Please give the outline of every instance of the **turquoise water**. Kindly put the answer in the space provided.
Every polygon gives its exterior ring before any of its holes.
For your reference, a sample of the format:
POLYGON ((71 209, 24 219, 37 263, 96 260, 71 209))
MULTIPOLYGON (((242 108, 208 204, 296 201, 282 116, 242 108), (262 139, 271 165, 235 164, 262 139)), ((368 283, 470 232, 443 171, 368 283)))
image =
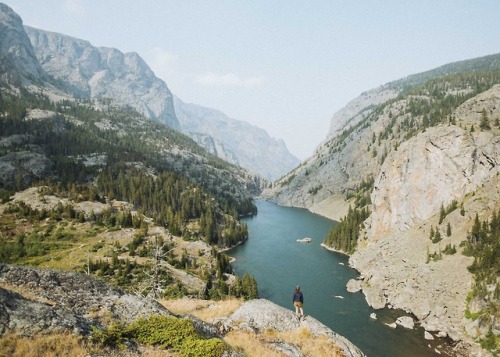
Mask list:
MULTIPOLYGON (((434 353, 434 347, 428 347, 429 342, 423 338, 424 329, 408 330, 403 328, 391 329, 383 323, 391 323, 405 312, 386 309, 373 311, 367 304, 362 293, 348 293, 345 287, 348 280, 357 276, 357 272, 347 266, 348 260, 347 256, 326 250, 319 245, 335 222, 302 209, 283 207, 264 201, 257 201, 258 214, 243 220, 249 226, 250 236, 248 241, 227 253, 236 259, 232 267, 241 276, 245 271, 257 279, 260 297, 268 299, 281 306, 292 309, 292 296, 295 286, 299 284, 304 294, 304 313, 314 317, 336 332, 344 336, 354 343, 369 357, 399 357, 444 356, 434 353), (305 237, 313 238, 312 243, 300 243, 296 241, 305 237), (377 321, 369 317, 372 312, 377 313, 377 321)), ((434 345, 442 343, 435 340, 434 345)))

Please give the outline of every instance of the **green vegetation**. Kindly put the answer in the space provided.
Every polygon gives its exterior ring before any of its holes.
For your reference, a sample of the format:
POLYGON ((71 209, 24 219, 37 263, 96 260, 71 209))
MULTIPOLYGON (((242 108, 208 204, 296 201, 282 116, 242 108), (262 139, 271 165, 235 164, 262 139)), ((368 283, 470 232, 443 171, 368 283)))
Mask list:
POLYGON ((222 355, 224 351, 228 349, 222 340, 215 338, 206 339, 197 332, 193 323, 189 319, 170 317, 172 316, 152 315, 147 318, 141 318, 128 325, 124 323, 114 322, 108 326, 101 329, 94 327, 92 331, 91 340, 97 344, 114 348, 124 348, 126 341, 135 341, 142 344, 156 346, 162 349, 171 350, 178 352, 180 356, 193 357, 218 357, 222 355))
MULTIPOLYGON (((500 274, 500 211, 496 211, 492 216, 490 222, 486 221, 480 222, 479 218, 477 214, 471 231, 470 231, 464 244, 463 254, 474 257, 472 265, 468 267, 469 271, 474 274, 474 285, 469 300, 474 299, 484 300, 487 304, 488 308, 480 312, 480 316, 485 323, 489 323, 493 318, 497 320, 500 318, 500 307, 498 303, 500 296, 500 287, 498 281, 500 274)), ((481 342, 483 347, 493 351, 499 349, 499 341, 491 331, 490 325, 490 331, 485 338, 481 342)))
MULTIPOLYGON (((3 238, 0 242, 0 262, 18 264, 45 265, 50 262, 51 266, 62 267, 87 273, 127 290, 141 292, 145 295, 152 292, 158 297, 181 297, 190 293, 186 288, 174 280, 169 271, 163 268, 157 269, 156 262, 158 258, 177 268, 204 279, 207 285, 202 295, 206 298, 218 299, 231 295, 247 299, 258 297, 257 282, 244 273, 243 280, 236 279, 233 287, 226 283, 224 274, 233 272, 228 256, 213 249, 209 257, 199 257, 199 259, 210 259, 214 261, 213 268, 209 269, 197 263, 196 257, 190 256, 184 251, 180 254, 174 252, 173 245, 164 241, 161 237, 150 237, 142 215, 132 215, 126 210, 122 211, 109 209, 97 214, 85 215, 81 212, 77 213, 71 205, 64 206, 60 204, 53 210, 38 210, 22 203, 9 203, 0 219, 1 226, 0 233, 3 238), (130 227, 136 231, 126 245, 121 245, 118 241, 105 243, 97 234, 130 227), (81 251, 78 259, 68 258, 68 254, 76 254, 81 251), (82 246, 89 246, 82 250, 82 246)), ((45 188, 45 193, 49 193, 51 189, 45 188)))
POLYGON ((354 252, 360 235, 359 233, 364 221, 369 215, 369 210, 365 207, 361 209, 352 209, 350 206, 347 216, 345 217, 330 230, 324 241, 326 245, 340 251, 350 254, 354 252))
POLYGON ((351 254, 355 251, 360 235, 360 231, 363 227, 363 223, 368 217, 370 213, 367 205, 371 204, 370 194, 373 188, 374 182, 373 176, 361 182, 354 194, 348 196, 348 199, 354 199, 354 209, 350 206, 346 217, 345 217, 330 230, 324 240, 324 244, 337 250, 351 254))
POLYGON ((493 284, 498 287, 497 278, 500 273, 500 210, 492 215, 491 222, 486 221, 480 222, 477 213, 471 232, 468 234, 463 253, 474 258, 472 265, 468 267, 469 271, 474 274, 475 278, 474 295, 482 299, 492 297, 492 293, 487 290, 486 285, 493 284))
POLYGON ((225 200, 224 207, 220 207, 217 201, 196 184, 190 183, 187 179, 168 172, 163 173, 154 178, 136 170, 129 171, 124 168, 118 168, 114 174, 111 168, 98 176, 98 190, 108 197, 112 197, 132 203, 136 207, 147 216, 153 217, 155 223, 166 228, 173 234, 187 237, 191 234, 197 238, 203 235, 207 243, 226 247, 230 247, 247 239, 249 233, 245 224, 235 223, 239 213, 236 207, 225 200), (187 224, 194 219, 198 219, 200 223, 199 232, 188 232, 187 224))
MULTIPOLYGON (((0 155, 35 148, 53 162, 52 180, 66 189, 73 184, 87 184, 95 179, 102 170, 107 176, 125 174, 124 167, 140 166, 142 171, 149 175, 166 173, 186 178, 189 182, 196 184, 218 201, 220 205, 243 215, 255 213, 256 209, 249 192, 245 198, 242 193, 258 186, 244 188, 238 177, 240 169, 220 159, 208 154, 188 137, 157 122, 145 118, 130 108, 120 109, 109 107, 103 111, 93 110, 87 99, 79 102, 65 101, 54 103, 41 94, 34 94, 22 89, 19 96, 3 94, 2 105, 5 115, 0 116, 0 127, 4 136, 20 135, 21 141, 0 150, 0 155), (55 111, 55 116, 41 120, 25 120, 26 113, 32 108, 55 111), (86 161, 91 157, 96 158, 95 163, 90 164, 86 161)), ((19 164, 16 181, 1 189, 12 191, 19 191, 36 183, 37 178, 27 175, 23 167, 19 164)))
POLYGON ((319 191, 324 187, 321 184, 316 186, 315 186, 309 189, 308 192, 308 193, 312 195, 316 195, 318 191, 319 191))
POLYGON ((238 220, 240 216, 256 213, 256 208, 251 195, 258 191, 259 181, 250 182, 241 169, 207 153, 188 137, 161 124, 143 117, 131 108, 118 109, 103 99, 99 110, 93 109, 94 102, 90 100, 51 102, 46 96, 20 89, 19 96, 4 90, 0 96, 0 129, 3 136, 16 138, 0 150, 0 156, 28 151, 36 153, 47 163, 47 173, 40 177, 32 175, 19 163, 16 167, 15 180, 6 181, 0 188, 0 202, 6 203, 12 194, 32 186, 39 186, 40 195, 51 195, 72 203, 65 205, 60 204, 54 209, 34 209, 22 203, 9 205, 0 219, 0 262, 26 264, 83 271, 120 287, 144 294, 153 293, 163 297, 177 297, 190 293, 166 268, 159 268, 161 261, 207 281, 206 297, 220 298, 236 291, 243 297, 256 295, 256 282, 252 292, 245 288, 231 289, 226 282, 225 274, 233 272, 228 257, 214 249, 230 247, 247 240, 248 228, 238 220), (148 227, 154 225, 164 228, 166 233, 190 241, 202 240, 214 248, 205 256, 175 249, 175 244, 148 233, 148 227), (98 212, 84 213, 73 206, 81 202, 105 204, 107 208, 98 212), (54 112, 43 119, 26 119, 30 109, 41 109, 54 112), (133 230, 132 236, 109 240, 106 232, 121 232, 125 229, 133 230), (126 201, 129 208, 118 208, 109 204, 113 200, 126 201))

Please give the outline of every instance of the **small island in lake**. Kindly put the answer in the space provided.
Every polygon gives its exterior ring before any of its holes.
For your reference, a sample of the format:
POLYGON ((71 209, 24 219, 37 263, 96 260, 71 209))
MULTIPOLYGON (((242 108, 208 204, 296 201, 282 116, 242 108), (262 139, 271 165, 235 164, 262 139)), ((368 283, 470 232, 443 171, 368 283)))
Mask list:
POLYGON ((306 237, 302 239, 297 239, 297 242, 308 243, 310 243, 312 240, 312 238, 306 237))

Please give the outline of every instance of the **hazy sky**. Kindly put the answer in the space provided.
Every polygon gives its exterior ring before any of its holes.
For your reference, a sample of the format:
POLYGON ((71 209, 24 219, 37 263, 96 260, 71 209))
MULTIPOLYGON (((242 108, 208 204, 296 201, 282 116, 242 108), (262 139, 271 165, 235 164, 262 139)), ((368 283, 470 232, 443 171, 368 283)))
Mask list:
POLYGON ((310 1, 278 0, 176 0, 139 1, 130 0, 5 0, 21 17, 25 25, 62 33, 86 40, 96 46, 114 47, 124 52, 138 52, 160 78, 164 79, 173 93, 184 101, 220 110, 229 116, 264 128, 271 136, 283 139, 292 153, 302 159, 309 157, 320 142, 326 138, 332 114, 361 93, 391 81, 452 62, 500 52, 500 0, 325 0, 310 1))

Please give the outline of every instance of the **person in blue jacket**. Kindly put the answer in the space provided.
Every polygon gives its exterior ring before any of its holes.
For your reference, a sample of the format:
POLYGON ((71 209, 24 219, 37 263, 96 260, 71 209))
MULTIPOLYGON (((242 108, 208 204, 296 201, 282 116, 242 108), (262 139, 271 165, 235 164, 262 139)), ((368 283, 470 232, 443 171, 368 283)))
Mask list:
POLYGON ((295 312, 296 316, 300 319, 304 316, 303 309, 304 297, 299 285, 297 285, 295 289, 295 291, 293 295, 293 304, 295 307, 295 312))

